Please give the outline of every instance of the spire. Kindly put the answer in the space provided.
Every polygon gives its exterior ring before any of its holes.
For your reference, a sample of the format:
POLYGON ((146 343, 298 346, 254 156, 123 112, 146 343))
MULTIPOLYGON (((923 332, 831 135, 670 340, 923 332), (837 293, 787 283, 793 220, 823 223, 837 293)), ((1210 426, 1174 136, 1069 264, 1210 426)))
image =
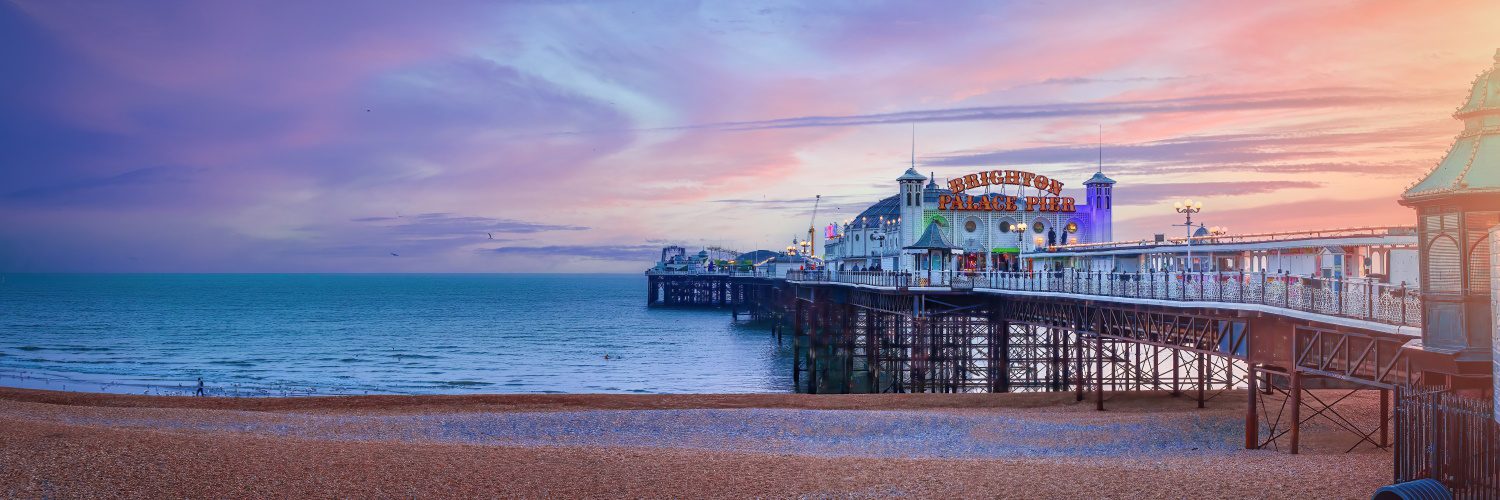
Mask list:
POLYGON ((1102 174, 1102 124, 1099 124, 1098 141, 1098 164, 1097 173, 1102 174))
MULTIPOLYGON (((912 122, 912 168, 916 168, 916 122, 912 122)), ((1499 56, 1500 56, 1500 53, 1495 53, 1499 56)))

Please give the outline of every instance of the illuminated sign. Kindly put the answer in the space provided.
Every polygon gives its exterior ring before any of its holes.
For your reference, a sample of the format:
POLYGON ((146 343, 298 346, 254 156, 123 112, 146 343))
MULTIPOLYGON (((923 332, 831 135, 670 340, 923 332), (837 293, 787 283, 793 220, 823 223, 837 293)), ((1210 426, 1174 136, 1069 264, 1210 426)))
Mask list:
MULTIPOLYGON (((1020 201, 1023 197, 1000 195, 973 196, 963 195, 954 196, 948 195, 939 195, 938 210, 1014 212, 1019 210, 1020 201)), ((1026 196, 1024 202, 1026 211, 1043 212, 1076 212, 1075 199, 1071 197, 1037 196, 1026 196)))
POLYGON ((949 181, 949 186, 954 195, 939 195, 939 210, 1017 212, 1019 201, 1024 198, 1025 210, 1037 212, 1076 212, 1076 202, 1074 198, 1060 196, 1062 189, 1062 182, 1029 172, 1012 170, 993 170, 966 175, 949 181), (1001 194, 992 194, 977 196, 963 195, 964 190, 987 186, 1001 186, 1014 185, 1024 187, 1032 187, 1056 196, 1009 196, 1001 194))
POLYGON ((960 194, 966 190, 986 186, 1014 185, 1024 187, 1034 187, 1060 197, 1063 183, 1045 176, 1024 171, 1008 170, 991 170, 962 176, 949 181, 949 188, 955 195, 960 194))

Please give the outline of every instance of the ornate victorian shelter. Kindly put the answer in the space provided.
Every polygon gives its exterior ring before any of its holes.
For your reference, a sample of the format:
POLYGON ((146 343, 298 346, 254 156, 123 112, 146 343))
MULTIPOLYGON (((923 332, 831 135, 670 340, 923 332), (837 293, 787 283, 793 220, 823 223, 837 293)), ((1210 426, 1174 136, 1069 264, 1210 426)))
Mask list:
POLYGON ((1470 369, 1489 371, 1492 329, 1489 234, 1492 227, 1500 224, 1500 51, 1496 52, 1494 65, 1477 77, 1465 102, 1453 115, 1465 125, 1446 155, 1426 176, 1403 193, 1400 204, 1417 209, 1423 294, 1423 344, 1425 350, 1456 354, 1461 374, 1470 369))

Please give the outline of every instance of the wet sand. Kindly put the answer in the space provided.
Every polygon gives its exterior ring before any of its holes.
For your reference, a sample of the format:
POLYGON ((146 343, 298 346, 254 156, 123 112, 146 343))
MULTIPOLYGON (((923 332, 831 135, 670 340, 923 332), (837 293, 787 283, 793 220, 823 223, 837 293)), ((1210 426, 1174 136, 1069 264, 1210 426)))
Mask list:
MULTIPOLYGON (((1344 455, 1355 438, 1322 423, 1304 427, 1304 455, 1242 450, 1243 393, 1227 393, 1199 411, 1191 399, 1155 394, 1113 395, 1107 412, 1095 412, 1091 401, 1075 403, 1071 394, 943 395, 585 395, 394 396, 264 399, 157 397, 0 389, 0 496, 11 497, 748 497, 882 497, 1183 498, 1273 497, 1364 498, 1390 478, 1390 453, 1367 449, 1344 455)), ((1348 408, 1362 413, 1374 398, 1356 398, 1348 408)))

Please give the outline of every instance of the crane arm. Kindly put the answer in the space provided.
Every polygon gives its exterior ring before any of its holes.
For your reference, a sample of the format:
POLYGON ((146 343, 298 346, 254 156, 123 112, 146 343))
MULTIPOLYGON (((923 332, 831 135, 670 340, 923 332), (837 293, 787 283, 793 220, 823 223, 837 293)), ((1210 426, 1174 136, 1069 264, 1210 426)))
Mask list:
POLYGON ((810 223, 808 239, 809 247, 809 256, 815 256, 816 252, 815 239, 814 240, 816 225, 816 217, 820 203, 821 195, 815 195, 815 203, 810 223))

